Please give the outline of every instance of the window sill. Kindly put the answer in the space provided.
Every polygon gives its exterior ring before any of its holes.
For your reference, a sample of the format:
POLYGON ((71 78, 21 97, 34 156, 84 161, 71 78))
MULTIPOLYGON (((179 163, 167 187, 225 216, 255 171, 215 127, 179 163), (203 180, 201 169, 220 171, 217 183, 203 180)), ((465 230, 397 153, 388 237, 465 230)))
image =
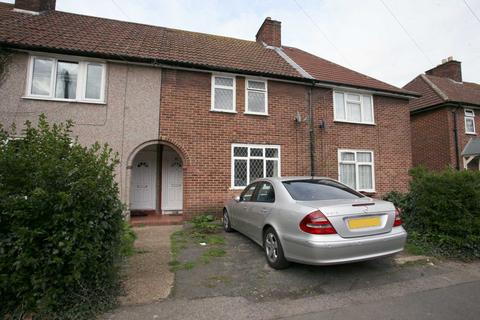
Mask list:
POLYGON ((220 113, 224 113, 237 114, 237 111, 222 110, 210 109, 210 112, 220 113))
POLYGON ((55 98, 41 97, 27 96, 23 96, 22 99, 33 100, 38 100, 56 102, 63 102, 74 103, 89 104, 106 105, 106 102, 100 101, 77 100, 69 99, 61 99, 55 98))
POLYGON ((376 126, 376 123, 357 122, 352 121, 338 120, 334 120, 334 123, 340 123, 355 124, 371 126, 376 126))
POLYGON ((477 135, 476 132, 465 132, 465 134, 470 135, 477 135))
POLYGON ((249 115, 260 116, 267 116, 268 118, 269 114, 267 113, 263 113, 247 112, 248 111, 244 112, 245 115, 249 115))
POLYGON ((238 187, 230 187, 229 190, 232 191, 237 191, 242 190, 246 188, 246 186, 240 187, 236 186, 238 187))

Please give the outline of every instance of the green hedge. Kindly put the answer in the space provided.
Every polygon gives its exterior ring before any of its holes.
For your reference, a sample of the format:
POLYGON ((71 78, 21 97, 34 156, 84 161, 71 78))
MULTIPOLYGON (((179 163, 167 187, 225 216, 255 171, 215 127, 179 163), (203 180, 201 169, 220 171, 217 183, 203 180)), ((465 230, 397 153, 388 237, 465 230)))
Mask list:
POLYGON ((122 215, 123 207, 118 197, 118 187, 114 180, 114 171, 117 161, 110 148, 96 144, 89 148, 83 147, 70 137, 72 124, 49 125, 42 115, 37 126, 27 123, 21 139, 14 139, 2 129, 0 133, 0 317, 9 314, 15 318, 27 313, 35 315, 39 318, 58 319, 70 319, 92 318, 95 313, 111 305, 119 289, 117 273, 117 263, 120 259, 122 243, 122 215))
POLYGON ((405 195, 394 193, 389 194, 386 198, 392 201, 402 209, 402 217, 405 227, 409 233, 409 239, 411 243, 424 249, 426 253, 442 256, 468 259, 480 257, 480 171, 458 171, 451 169, 439 172, 431 172, 421 168, 416 168, 411 171, 412 180, 410 184, 410 192, 405 195))

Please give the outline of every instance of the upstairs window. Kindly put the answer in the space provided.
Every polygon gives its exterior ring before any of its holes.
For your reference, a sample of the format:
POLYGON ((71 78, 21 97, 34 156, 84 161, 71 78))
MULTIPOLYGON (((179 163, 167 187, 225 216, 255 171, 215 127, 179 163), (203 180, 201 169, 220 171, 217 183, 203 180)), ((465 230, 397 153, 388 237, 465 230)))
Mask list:
POLYGON ((245 113, 250 114, 267 115, 268 113, 267 85, 267 81, 261 80, 252 80, 246 79, 246 108, 245 113))
POLYGON ((343 92, 334 91, 334 120, 337 121, 366 124, 374 124, 373 99, 371 95, 343 92))
POLYGON ((476 134, 475 123, 475 115, 474 110, 470 109, 466 109, 464 110, 465 122, 465 132, 468 134, 476 134))
POLYGON ((212 75, 212 94, 211 111, 236 112, 235 107, 235 77, 212 75))
POLYGON ((339 164, 339 181, 348 186, 356 190, 360 191, 375 192, 374 181, 374 171, 373 152, 365 150, 338 150, 339 164))
POLYGON ((92 102, 104 102, 105 63, 101 63, 70 60, 36 56, 37 57, 31 57, 27 91, 27 97, 57 100, 92 102))
POLYGON ((243 188, 255 180, 260 178, 280 176, 280 146, 270 145, 246 145, 234 144, 232 147, 232 188, 243 188))

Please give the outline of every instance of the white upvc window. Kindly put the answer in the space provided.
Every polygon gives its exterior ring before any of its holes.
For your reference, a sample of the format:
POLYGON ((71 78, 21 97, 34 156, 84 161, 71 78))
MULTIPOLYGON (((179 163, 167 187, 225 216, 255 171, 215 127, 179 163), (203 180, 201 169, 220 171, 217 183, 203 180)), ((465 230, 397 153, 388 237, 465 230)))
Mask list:
POLYGON ((280 176, 281 172, 280 167, 280 146, 276 145, 235 144, 232 144, 232 157, 231 184, 232 188, 237 189, 243 188, 255 180, 260 178, 280 176))
POLYGON ((374 164, 373 151, 365 150, 354 150, 338 149, 339 177, 339 181, 348 186, 359 191, 371 192, 375 192, 374 164))
POLYGON ((372 95, 349 92, 333 91, 334 99, 334 121, 357 123, 362 124, 374 124, 374 116, 373 99, 372 95))
POLYGON ((475 121, 475 115, 474 110, 470 109, 466 109, 464 110, 465 124, 465 130, 466 134, 476 134, 475 121))
POLYGON ((26 97, 31 98, 66 101, 72 101, 98 103, 104 103, 105 97, 105 82, 106 64, 101 62, 86 61, 70 58, 61 58, 42 56, 31 56, 30 59, 26 92, 26 97))
POLYGON ((268 103, 267 82, 266 80, 246 79, 246 88, 245 97, 246 95, 245 112, 247 114, 264 115, 268 115, 268 103))
POLYGON ((234 76, 218 75, 213 75, 211 80, 212 84, 211 103, 211 110, 214 111, 228 112, 235 113, 236 111, 236 80, 234 76))

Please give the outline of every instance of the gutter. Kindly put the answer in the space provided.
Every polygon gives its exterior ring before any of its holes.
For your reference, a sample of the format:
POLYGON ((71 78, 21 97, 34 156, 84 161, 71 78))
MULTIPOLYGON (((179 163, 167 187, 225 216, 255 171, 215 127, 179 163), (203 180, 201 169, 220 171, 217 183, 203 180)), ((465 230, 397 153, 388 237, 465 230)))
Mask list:
POLYGON ((313 178, 315 175, 315 144, 314 123, 312 99, 312 90, 316 83, 312 82, 312 84, 309 88, 309 99, 308 103, 309 113, 309 128, 310 156, 310 174, 313 178))

